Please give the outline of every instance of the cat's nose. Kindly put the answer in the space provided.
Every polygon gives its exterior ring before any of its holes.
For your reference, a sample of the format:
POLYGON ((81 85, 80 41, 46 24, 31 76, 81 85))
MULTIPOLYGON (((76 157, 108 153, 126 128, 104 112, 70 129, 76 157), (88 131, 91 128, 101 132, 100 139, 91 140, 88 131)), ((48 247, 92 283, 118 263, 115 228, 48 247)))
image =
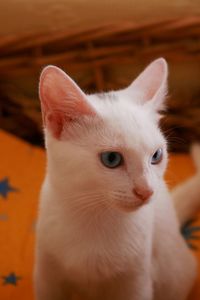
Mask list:
POLYGON ((145 201, 149 199, 153 194, 153 192, 152 188, 149 187, 149 188, 134 187, 133 190, 133 192, 140 200, 145 201))

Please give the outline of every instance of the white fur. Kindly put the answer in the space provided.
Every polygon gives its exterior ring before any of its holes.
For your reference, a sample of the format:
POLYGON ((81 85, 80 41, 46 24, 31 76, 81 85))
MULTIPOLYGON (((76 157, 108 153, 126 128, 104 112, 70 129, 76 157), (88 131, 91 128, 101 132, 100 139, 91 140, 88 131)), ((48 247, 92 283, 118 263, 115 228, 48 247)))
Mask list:
MULTIPOLYGON (((99 99, 98 95, 87 96, 87 102, 98 117, 93 118, 86 116, 71 125, 64 126, 60 138, 55 138, 48 128, 45 129, 47 154, 47 170, 45 180, 42 188, 37 233, 36 265, 35 270, 36 300, 62 300, 66 299, 93 300, 185 300, 190 291, 196 274, 196 263, 191 253, 179 232, 179 226, 167 187, 164 181, 163 176, 167 162, 166 143, 158 127, 156 110, 162 105, 160 88, 165 85, 161 79, 155 86, 154 94, 159 95, 157 100, 153 96, 156 106, 150 104, 137 101, 138 89, 145 89, 144 81, 135 88, 127 90, 105 94, 103 99, 99 99), (109 169, 102 165, 99 158, 99 152, 110 150, 122 152, 124 159, 124 165, 115 169, 109 169), (149 186, 155 191, 148 204, 143 204, 132 192, 135 186, 149 186), (151 157, 159 147, 163 147, 164 157, 161 163, 157 165, 151 165, 151 157)), ((152 69, 163 68, 164 61, 158 61, 152 64, 152 69)), ((151 71, 148 77, 155 76, 157 72, 151 71)), ((166 65, 163 77, 166 79, 166 65)))

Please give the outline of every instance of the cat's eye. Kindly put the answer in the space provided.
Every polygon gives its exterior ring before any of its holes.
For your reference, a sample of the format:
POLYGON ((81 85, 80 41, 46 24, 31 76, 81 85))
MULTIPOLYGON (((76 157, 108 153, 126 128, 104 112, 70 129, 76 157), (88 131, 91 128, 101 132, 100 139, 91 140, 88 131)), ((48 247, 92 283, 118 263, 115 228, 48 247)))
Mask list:
POLYGON ((160 163, 163 157, 163 152, 162 148, 158 148, 157 150, 153 155, 151 159, 151 164, 155 165, 156 164, 160 163))
POLYGON ((100 154, 100 158, 103 165, 109 168, 116 168, 120 166, 123 162, 123 156, 118 152, 114 152, 106 151, 108 152, 104 152, 100 154))

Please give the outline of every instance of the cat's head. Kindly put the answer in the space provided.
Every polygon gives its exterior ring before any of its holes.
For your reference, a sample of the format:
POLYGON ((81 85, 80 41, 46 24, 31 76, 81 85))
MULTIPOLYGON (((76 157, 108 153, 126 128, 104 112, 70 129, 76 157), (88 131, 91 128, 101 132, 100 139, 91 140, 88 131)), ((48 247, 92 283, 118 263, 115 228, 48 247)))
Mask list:
POLYGON ((131 85, 122 90, 99 94, 87 95, 82 91, 70 77, 57 67, 49 66, 42 71, 40 82, 40 95, 48 158, 48 176, 52 185, 66 195, 66 201, 70 201, 75 205, 85 208, 116 207, 124 211, 132 211, 149 201, 157 191, 159 185, 163 179, 163 174, 166 167, 167 159, 166 142, 159 129, 159 112, 163 107, 166 92, 167 80, 167 65, 165 60, 161 58, 150 64, 137 78, 131 85))

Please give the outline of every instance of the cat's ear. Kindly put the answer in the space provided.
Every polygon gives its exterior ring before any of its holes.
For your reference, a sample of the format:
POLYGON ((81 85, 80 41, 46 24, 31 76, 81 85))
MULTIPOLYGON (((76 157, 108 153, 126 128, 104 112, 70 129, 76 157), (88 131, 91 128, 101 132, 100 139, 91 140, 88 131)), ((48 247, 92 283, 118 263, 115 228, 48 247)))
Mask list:
POLYGON ((168 68, 167 63, 164 58, 159 58, 151 63, 133 82, 126 90, 127 93, 139 95, 139 101, 144 104, 147 103, 151 106, 157 111, 162 110, 164 106, 165 97, 167 93, 167 86, 168 68))
POLYGON ((95 112, 92 108, 87 101, 86 95, 82 91, 76 84, 65 72, 58 68, 54 66, 47 66, 41 73, 39 88, 39 92, 41 104, 43 119, 44 126, 47 127, 56 138, 59 138, 62 132, 64 126, 66 127, 69 123, 85 115, 90 116, 94 116, 95 112))

